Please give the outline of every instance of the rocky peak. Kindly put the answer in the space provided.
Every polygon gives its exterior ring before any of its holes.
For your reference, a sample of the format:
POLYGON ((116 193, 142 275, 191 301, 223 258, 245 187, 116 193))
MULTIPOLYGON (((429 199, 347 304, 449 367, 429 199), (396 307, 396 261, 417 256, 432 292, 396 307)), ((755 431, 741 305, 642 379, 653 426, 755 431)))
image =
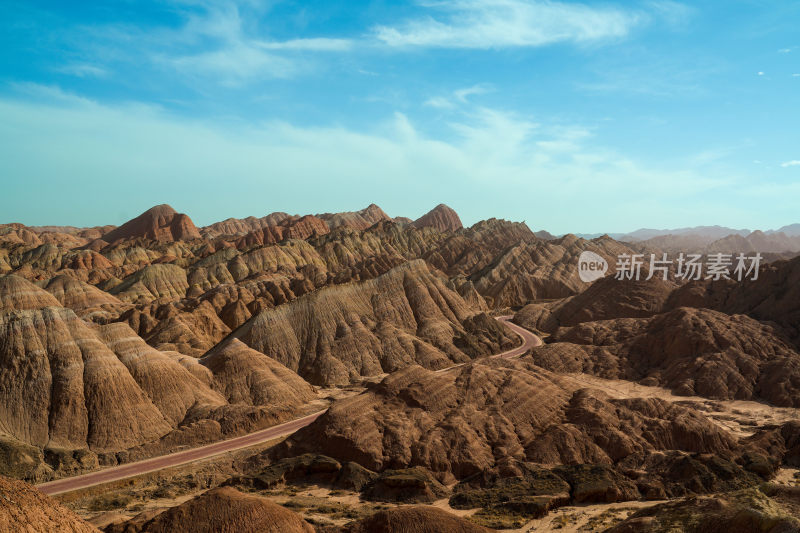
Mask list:
POLYGON ((413 222, 413 225, 418 228, 425 227, 433 227, 441 231, 455 231, 463 227, 462 223, 457 213, 451 208, 444 204, 440 204, 418 219, 413 222))
POLYGON ((160 204, 146 211, 142 214, 103 236, 103 240, 110 243, 118 241, 139 238, 169 242, 180 240, 200 239, 200 233, 188 215, 178 213, 170 206, 166 204, 160 204))

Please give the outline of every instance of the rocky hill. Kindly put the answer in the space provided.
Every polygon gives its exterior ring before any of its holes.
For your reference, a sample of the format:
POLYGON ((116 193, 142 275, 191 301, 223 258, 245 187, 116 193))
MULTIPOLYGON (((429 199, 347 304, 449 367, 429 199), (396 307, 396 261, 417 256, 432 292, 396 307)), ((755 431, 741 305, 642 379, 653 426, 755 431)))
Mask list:
POLYGON ((366 533, 371 532, 400 533, 488 533, 489 530, 440 509, 428 506, 406 506, 378 512, 351 525, 344 529, 344 533, 366 533))
POLYGON ((176 212, 170 205, 162 204, 150 209, 119 227, 103 235, 102 240, 111 243, 122 240, 141 238, 159 241, 170 241, 200 239, 200 233, 188 216, 176 212))
POLYGON ((232 488, 224 487, 210 490, 177 506, 164 510, 152 517, 152 513, 143 513, 126 522, 116 523, 104 528, 106 533, 264 533, 314 533, 314 528, 295 513, 262 497, 242 493, 232 488))
POLYGON ((625 319, 585 322, 556 330, 546 346, 533 349, 531 357, 537 365, 559 372, 585 372, 607 378, 618 378, 667 387, 681 395, 695 395, 721 399, 761 399, 779 406, 800 407, 800 353, 774 328, 743 315, 731 315, 705 309, 679 308, 650 318, 625 319))
POLYGON ((750 280, 740 283, 728 280, 691 282, 674 291, 666 304, 670 309, 681 306, 702 307, 718 310, 730 314, 746 314, 758 320, 772 322, 780 326, 783 332, 794 341, 796 347, 800 348, 800 257, 786 261, 778 261, 762 266, 757 281, 750 280))
POLYGON ((662 311, 676 286, 674 283, 655 277, 649 280, 618 280, 609 276, 600 279, 590 285, 581 293, 552 302, 530 304, 522 308, 515 316, 515 322, 527 328, 545 332, 552 332, 561 326, 573 326, 584 322, 622 318, 641 318, 651 316, 662 311))
POLYGON ((431 272, 422 260, 414 260, 399 266, 372 280, 321 289, 281 306, 263 311, 240 327, 232 336, 275 359, 313 383, 323 385, 344 385, 360 378, 393 371, 415 363, 436 369, 513 347, 515 340, 511 332, 488 325, 492 322, 471 320, 477 313, 457 292, 447 286, 446 280, 431 272))
POLYGON ((440 204, 432 210, 413 222, 412 225, 418 228, 431 227, 443 232, 460 230, 463 226, 457 213, 449 207, 443 204, 440 204))
POLYGON ((136 456, 160 451, 176 435, 198 442, 213 440, 227 434, 261 427, 291 418, 316 395, 301 378, 260 354, 233 346, 216 357, 192 365, 178 354, 162 352, 149 346, 122 322, 94 327, 60 304, 51 294, 16 276, 0 277, 0 412, 0 434, 6 446, 30 457, 19 477, 42 479, 109 460, 116 461, 115 452, 137 448, 136 456), (77 451, 84 455, 79 465, 69 456, 77 451), (192 425, 197 435, 187 436, 184 430, 192 425), (44 465, 41 451, 46 451, 51 462, 44 465), (248 382, 246 392, 242 390, 241 382, 248 382), (259 368, 254 381, 252 367, 259 368), (218 422, 227 417, 224 429, 218 422))
POLYGON ((71 533, 98 533, 97 529, 71 511, 67 509, 28 484, 20 481, 11 480, 0 476, 0 531, 11 532, 48 533, 56 532, 71 533))
POLYGON ((616 464, 624 460, 642 467, 645 457, 659 451, 673 450, 696 453, 712 453, 721 457, 733 457, 738 453, 736 439, 696 411, 655 399, 613 400, 598 391, 581 388, 528 362, 493 359, 472 363, 442 373, 415 366, 393 373, 367 392, 335 404, 321 417, 289 438, 279 449, 280 455, 293 455, 313 450, 343 461, 352 461, 372 470, 397 469, 419 466, 430 470, 444 483, 499 469, 507 476, 523 474, 517 465, 527 462, 550 465, 567 464, 616 464))

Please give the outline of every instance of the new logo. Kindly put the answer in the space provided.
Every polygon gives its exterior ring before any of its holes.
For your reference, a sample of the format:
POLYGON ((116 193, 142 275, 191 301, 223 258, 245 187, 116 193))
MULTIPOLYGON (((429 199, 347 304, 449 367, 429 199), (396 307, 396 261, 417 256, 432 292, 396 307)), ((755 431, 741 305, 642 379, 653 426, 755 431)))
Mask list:
POLYGON ((582 281, 587 282, 592 282, 604 276, 608 269, 608 263, 602 256, 590 251, 583 251, 579 258, 578 265, 579 276, 582 281))

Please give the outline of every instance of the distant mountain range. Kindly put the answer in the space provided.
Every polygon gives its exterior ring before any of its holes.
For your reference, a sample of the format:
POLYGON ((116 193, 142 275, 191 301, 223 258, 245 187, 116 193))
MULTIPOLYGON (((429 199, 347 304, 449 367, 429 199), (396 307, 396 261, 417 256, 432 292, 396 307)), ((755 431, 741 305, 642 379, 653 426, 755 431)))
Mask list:
MULTIPOLYGON (((606 235, 620 242, 630 243, 634 247, 653 251, 699 253, 746 253, 795 254, 800 252, 800 222, 772 230, 763 231, 759 230, 739 229, 720 226, 699 226, 664 230, 644 228, 628 233, 596 233, 592 234, 578 233, 577 236, 586 239, 593 239, 606 235)), ((543 230, 535 233, 537 237, 547 240, 553 240, 561 237, 552 235, 543 230)))
MULTIPOLYGON (((733 235, 737 235, 745 237, 759 230, 737 229, 715 225, 713 226, 700 226, 671 229, 659 229, 641 228, 629 233, 577 233, 576 235, 582 238, 589 239, 607 235, 614 239, 629 242, 644 241, 658 237, 669 236, 690 235, 715 240, 733 235)), ((769 230, 761 232, 767 235, 782 233, 790 237, 800 236, 800 223, 790 224, 775 230, 769 230)))

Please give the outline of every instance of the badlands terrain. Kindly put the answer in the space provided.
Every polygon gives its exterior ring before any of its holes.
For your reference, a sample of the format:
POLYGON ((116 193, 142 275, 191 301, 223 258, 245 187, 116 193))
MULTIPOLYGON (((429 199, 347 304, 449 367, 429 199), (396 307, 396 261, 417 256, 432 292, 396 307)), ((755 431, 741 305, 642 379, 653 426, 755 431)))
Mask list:
POLYGON ((117 227, 32 227, 0 224, 0 531, 213 532, 372 532, 599 531, 800 532, 800 244, 795 225, 767 233, 711 228, 588 238, 531 231, 525 224, 490 218, 465 229, 455 211, 442 204, 418 219, 392 218, 374 204, 360 211, 309 215, 274 213, 197 227, 189 216, 162 204, 117 227), (620 254, 686 251, 705 254, 764 252, 758 280, 681 280, 674 272, 643 281, 614 279, 613 269, 594 283, 581 282, 576 265, 583 251, 592 251, 614 266, 620 254))

